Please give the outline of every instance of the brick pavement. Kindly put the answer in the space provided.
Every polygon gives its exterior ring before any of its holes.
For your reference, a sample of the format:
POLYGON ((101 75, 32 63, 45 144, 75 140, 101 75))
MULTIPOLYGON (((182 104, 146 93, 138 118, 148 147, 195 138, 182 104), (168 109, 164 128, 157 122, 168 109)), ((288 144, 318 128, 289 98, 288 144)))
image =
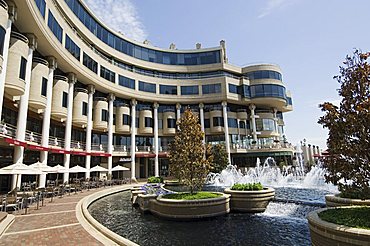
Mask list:
POLYGON ((66 245, 103 245, 87 232, 78 222, 76 215, 76 204, 84 197, 100 190, 105 189, 103 188, 81 192, 75 194, 67 195, 61 198, 55 197, 51 203, 49 198, 44 201, 44 206, 36 210, 36 204, 33 204, 29 210, 27 215, 24 215, 24 211, 16 216, 15 220, 11 226, 7 229, 0 239, 0 245, 22 245, 20 246, 47 245, 59 246, 66 245))

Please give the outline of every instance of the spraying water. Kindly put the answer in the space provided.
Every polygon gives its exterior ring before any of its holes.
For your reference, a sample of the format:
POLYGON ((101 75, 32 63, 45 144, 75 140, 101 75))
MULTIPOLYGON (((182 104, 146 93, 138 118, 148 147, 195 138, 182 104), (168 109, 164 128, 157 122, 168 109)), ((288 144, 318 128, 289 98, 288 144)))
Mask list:
POLYGON ((207 178, 207 184, 215 186, 229 187, 237 183, 254 183, 259 182, 266 186, 279 187, 287 187, 310 188, 330 190, 334 192, 338 190, 334 185, 325 183, 324 176, 326 170, 322 168, 320 163, 312 167, 310 171, 305 175, 303 164, 299 161, 299 165, 295 166, 284 166, 283 168, 279 168, 276 164, 275 160, 269 156, 261 166, 261 160, 257 157, 256 167, 250 168, 244 173, 243 173, 234 166, 232 165, 227 166, 221 173, 210 173, 207 178))

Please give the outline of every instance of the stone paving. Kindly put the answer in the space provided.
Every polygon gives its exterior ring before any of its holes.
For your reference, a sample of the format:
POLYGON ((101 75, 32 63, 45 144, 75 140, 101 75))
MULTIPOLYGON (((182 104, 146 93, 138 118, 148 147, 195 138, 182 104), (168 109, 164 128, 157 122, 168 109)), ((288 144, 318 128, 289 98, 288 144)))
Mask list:
POLYGON ((28 210, 27 216, 24 214, 24 210, 18 214, 15 213, 16 217, 14 222, 12 224, 5 232, 0 239, 0 245, 20 245, 24 246, 43 245, 51 245, 55 246, 64 245, 103 245, 87 232, 78 222, 76 215, 76 205, 82 198, 95 192, 102 190, 103 188, 93 189, 89 191, 68 194, 61 198, 55 197, 52 203, 49 198, 44 201, 44 206, 40 206, 37 211, 35 203, 28 210))

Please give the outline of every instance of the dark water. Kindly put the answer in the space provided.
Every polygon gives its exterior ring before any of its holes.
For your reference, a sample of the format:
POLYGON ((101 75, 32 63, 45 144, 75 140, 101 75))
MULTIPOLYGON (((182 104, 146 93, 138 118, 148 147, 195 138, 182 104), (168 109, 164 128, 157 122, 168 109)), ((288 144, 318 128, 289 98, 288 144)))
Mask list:
POLYGON ((142 214, 137 208, 132 208, 130 200, 130 192, 124 192, 109 196, 99 200, 90 206, 89 210, 93 217, 111 230, 124 237, 132 241, 141 245, 246 245, 311 245, 308 224, 306 218, 308 212, 313 211, 324 204, 324 195, 329 192, 306 189, 282 188, 276 188, 276 196, 279 201, 271 202, 265 212, 260 214, 252 214, 232 213, 228 215, 201 221, 185 222, 167 221, 154 216, 150 214, 142 214))

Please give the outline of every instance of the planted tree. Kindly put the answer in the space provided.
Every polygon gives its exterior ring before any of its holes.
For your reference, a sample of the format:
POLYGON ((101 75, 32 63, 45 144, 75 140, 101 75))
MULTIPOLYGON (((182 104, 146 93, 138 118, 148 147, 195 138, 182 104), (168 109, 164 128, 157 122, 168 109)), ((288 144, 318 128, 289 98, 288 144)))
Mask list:
POLYGON ((210 164, 212 161, 212 156, 205 158, 205 152, 206 148, 203 143, 204 134, 201 130, 198 117, 189 109, 187 109, 178 123, 178 128, 175 135, 174 140, 170 145, 169 161, 170 163, 170 174, 178 178, 186 185, 190 188, 191 193, 201 188, 210 169, 210 164))
POLYGON ((216 173, 220 173, 223 170, 230 164, 228 160, 228 155, 226 151, 225 146, 221 144, 215 144, 217 145, 213 145, 211 150, 211 154, 213 157, 212 167, 212 171, 216 173))
POLYGON ((328 101, 320 105, 325 114, 317 121, 329 130, 329 137, 327 143, 329 150, 329 156, 323 160, 328 172, 325 177, 327 182, 332 182, 338 186, 342 196, 350 198, 370 199, 370 108, 370 67, 368 60, 370 53, 366 53, 356 50, 352 56, 347 56, 345 60, 344 65, 340 67, 340 74, 334 77, 340 84, 339 94, 342 98, 339 108, 328 101))

